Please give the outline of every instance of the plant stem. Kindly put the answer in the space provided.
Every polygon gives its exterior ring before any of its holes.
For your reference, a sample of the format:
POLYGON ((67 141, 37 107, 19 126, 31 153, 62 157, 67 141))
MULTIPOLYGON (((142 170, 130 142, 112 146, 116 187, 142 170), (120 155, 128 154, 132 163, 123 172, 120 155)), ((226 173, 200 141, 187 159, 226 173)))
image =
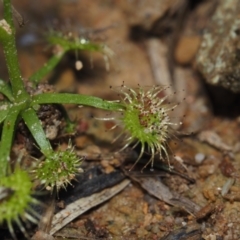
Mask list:
POLYGON ((22 118, 23 118, 25 123, 32 134, 32 135, 36 141, 39 146, 42 153, 46 156, 50 153, 52 152, 52 148, 47 138, 43 129, 40 121, 35 111, 31 108, 29 108, 22 113, 22 118))
POLYGON ((6 176, 9 164, 11 147, 12 145, 12 140, 14 133, 15 123, 16 125, 18 115, 21 110, 22 109, 18 106, 12 106, 9 110, 8 114, 4 122, 0 147, 0 178, 6 176))
POLYGON ((11 0, 3 0, 4 8, 4 18, 9 25, 12 30, 13 32, 14 30, 13 34, 15 34, 14 21, 13 23, 12 13, 12 9, 11 0))
POLYGON ((10 85, 4 82, 4 81, 0 79, 0 93, 1 93, 5 96, 11 101, 15 100, 14 99, 12 95, 12 91, 10 86, 8 86, 10 85))
POLYGON ((53 56, 49 59, 47 63, 45 63, 43 67, 33 74, 29 79, 30 80, 35 83, 39 83, 49 72, 53 70, 60 61, 65 53, 66 52, 63 48, 62 51, 59 53, 53 56))
POLYGON ((33 96, 31 106, 42 104, 53 104, 51 103, 60 104, 75 104, 93 107, 102 109, 110 111, 119 111, 124 110, 124 106, 120 103, 111 101, 107 101, 103 99, 97 97, 85 95, 78 94, 58 93, 45 93, 33 96))
POLYGON ((2 123, 4 121, 8 114, 10 105, 9 102, 5 102, 3 101, 1 102, 0 103, 0 123, 2 123))
POLYGON ((1 36, 0 39, 1 40, 3 45, 3 49, 7 66, 10 80, 11 82, 13 95, 15 99, 20 101, 24 98, 28 97, 28 95, 24 87, 24 86, 21 74, 17 55, 17 51, 15 41, 15 29, 13 20, 12 16, 12 12, 11 1, 9 0, 3 0, 4 6, 4 18, 9 26, 11 31, 9 32, 5 32, 5 36, 1 36))
POLYGON ((66 50, 78 50, 95 51, 99 52, 103 51, 103 45, 98 44, 90 42, 85 39, 77 39, 75 40, 71 39, 71 40, 64 37, 65 36, 52 35, 48 37, 48 41, 52 44, 56 45, 60 45, 62 47, 66 50))

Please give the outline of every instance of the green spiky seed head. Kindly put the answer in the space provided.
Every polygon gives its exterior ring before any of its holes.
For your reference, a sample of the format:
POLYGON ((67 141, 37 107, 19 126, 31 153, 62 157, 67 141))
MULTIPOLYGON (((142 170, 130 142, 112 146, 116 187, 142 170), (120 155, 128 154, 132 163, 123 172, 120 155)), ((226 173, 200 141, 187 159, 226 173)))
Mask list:
POLYGON ((160 158, 163 158, 163 154, 168 160, 167 141, 171 137, 172 131, 171 125, 177 125, 171 121, 169 116, 169 112, 173 110, 177 105, 172 105, 166 101, 167 97, 161 95, 164 89, 159 86, 154 86, 146 91, 140 87, 134 90, 123 85, 121 91, 123 98, 120 102, 126 107, 122 113, 121 120, 123 124, 124 132, 127 132, 128 137, 125 140, 125 145, 123 149, 136 142, 135 147, 139 142, 141 145, 141 151, 139 156, 135 164, 142 156, 146 148, 147 147, 151 155, 150 159, 146 165, 150 163, 153 165, 154 156, 158 153, 160 154, 160 158))
POLYGON ((61 187, 66 188, 67 185, 71 183, 71 182, 75 177, 78 173, 84 171, 80 167, 82 159, 78 157, 71 146, 67 146, 69 147, 64 151, 60 151, 52 152, 48 155, 44 161, 38 162, 37 168, 34 171, 36 179, 40 180, 41 184, 45 186, 47 190, 53 190, 56 186, 57 192, 61 187))
POLYGON ((16 167, 15 171, 10 175, 1 178, 0 181, 0 224, 6 222, 12 235, 14 236, 14 232, 13 230, 12 223, 15 222, 19 225, 20 229, 24 232, 25 231, 21 223, 21 218, 24 222, 27 219, 35 223, 37 219, 32 216, 33 211, 30 206, 30 205, 38 202, 32 196, 32 188, 33 184, 29 175, 26 171, 20 169, 20 167, 16 167))

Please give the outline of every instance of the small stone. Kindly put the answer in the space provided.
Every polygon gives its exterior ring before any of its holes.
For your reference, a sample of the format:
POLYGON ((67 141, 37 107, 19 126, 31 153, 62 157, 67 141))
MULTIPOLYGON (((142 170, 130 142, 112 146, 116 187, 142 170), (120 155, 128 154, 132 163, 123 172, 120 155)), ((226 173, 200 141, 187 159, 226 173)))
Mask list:
POLYGON ((201 153, 197 153, 195 156, 195 161, 197 164, 201 164, 204 160, 206 156, 204 155, 206 154, 201 153))
POLYGON ((58 128, 54 125, 49 125, 51 126, 47 126, 45 132, 47 138, 51 140, 55 139, 58 133, 58 128))
POLYGON ((81 61, 79 60, 78 59, 75 63, 75 67, 77 71, 81 70, 83 67, 83 65, 81 61))
POLYGON ((179 41, 176 48, 175 53, 175 60, 180 64, 187 65, 185 64, 190 64, 191 62, 194 58, 197 52, 200 45, 200 37, 198 36, 183 36, 179 41))
POLYGON ((157 223, 153 224, 151 230, 153 233, 158 234, 160 232, 159 225, 160 224, 157 223))

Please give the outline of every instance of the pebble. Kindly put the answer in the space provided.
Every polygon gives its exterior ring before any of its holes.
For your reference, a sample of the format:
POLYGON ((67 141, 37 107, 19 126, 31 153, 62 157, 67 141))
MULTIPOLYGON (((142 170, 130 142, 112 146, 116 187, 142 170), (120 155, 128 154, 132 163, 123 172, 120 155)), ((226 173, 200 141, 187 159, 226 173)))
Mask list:
POLYGON ((204 160, 206 156, 204 155, 206 154, 201 153, 197 153, 195 156, 195 161, 197 164, 201 164, 204 160))
POLYGON ((183 36, 179 41, 176 48, 175 53, 175 60, 180 64, 187 65, 185 64, 190 64, 191 62, 194 58, 197 52, 200 45, 201 40, 199 36, 183 36))

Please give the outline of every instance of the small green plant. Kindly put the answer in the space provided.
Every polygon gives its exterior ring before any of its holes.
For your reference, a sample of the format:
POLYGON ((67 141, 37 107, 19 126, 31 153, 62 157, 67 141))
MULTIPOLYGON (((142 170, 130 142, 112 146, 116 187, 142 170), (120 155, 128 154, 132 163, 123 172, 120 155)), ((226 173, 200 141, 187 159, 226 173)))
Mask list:
MULTIPOLYGON (((31 219, 27 213, 30 209, 30 203, 34 202, 31 196, 32 192, 32 183, 31 176, 45 186, 46 189, 53 190, 54 188, 59 189, 66 186, 81 170, 81 160, 76 155, 72 148, 70 148, 63 152, 59 151, 54 151, 43 129, 41 122, 38 117, 37 112, 41 105, 48 104, 75 104, 95 107, 108 110, 118 110, 123 108, 122 104, 107 101, 93 96, 75 94, 44 93, 40 91, 29 91, 23 80, 19 67, 15 42, 15 29, 13 21, 11 0, 3 0, 4 12, 4 18, 0 22, 0 42, 2 44, 9 75, 9 81, 0 80, 0 93, 5 97, 0 103, 0 122, 2 126, 1 134, 0 153, 0 195, 5 196, 6 192, 12 193, 5 197, 0 200, 0 224, 6 221, 13 236, 14 236, 12 222, 16 222, 22 231, 26 234, 22 225, 20 219, 31 219), (35 170, 30 169, 24 170, 19 167, 11 171, 10 160, 10 154, 15 131, 20 120, 23 120, 25 124, 30 131, 44 157, 44 160, 38 160, 35 170), (21 203, 18 208, 16 204, 19 201, 21 203)), ((83 50, 104 52, 107 48, 85 40, 69 39, 54 33, 49 37, 49 41, 53 44, 58 45, 59 51, 36 73, 30 79, 36 88, 41 79, 50 71, 54 68, 68 50, 83 50)))
POLYGON ((2 195, 1 199, 0 208, 0 218, 1 222, 6 221, 8 227, 13 237, 16 238, 13 229, 12 222, 16 222, 27 238, 28 236, 21 222, 22 221, 28 220, 36 224, 39 216, 31 207, 32 204, 36 204, 39 202, 34 198, 32 197, 33 191, 32 189, 33 185, 32 181, 28 173, 17 166, 12 174, 2 177, 0 182, 1 184, 0 190, 2 195))
MULTIPOLYGON (((12 13, 11 0, 3 0, 4 12, 4 18, 0 22, 0 43, 2 44, 9 75, 9 81, 0 80, 0 93, 5 97, 0 102, 0 115, 1 131, 0 154, 0 224, 6 222, 12 235, 14 236, 12 223, 16 222, 22 231, 26 234, 20 219, 27 219, 31 221, 35 221, 30 205, 37 202, 32 196, 33 181, 38 181, 47 189, 52 191, 56 189, 64 188, 74 179, 75 175, 81 172, 81 163, 82 159, 75 154, 74 149, 70 146, 64 151, 54 150, 51 145, 45 133, 38 115, 38 111, 41 105, 50 104, 75 104, 83 106, 89 106, 110 111, 121 113, 120 121, 124 132, 128 135, 123 148, 127 147, 131 144, 136 142, 135 147, 139 142, 141 145, 141 151, 136 163, 142 156, 147 146, 151 155, 148 163, 152 163, 155 155, 160 153, 160 158, 163 158, 162 152, 168 158, 167 147, 166 143, 171 133, 171 122, 167 112, 175 108, 165 103, 166 97, 162 98, 158 95, 162 92, 162 87, 153 87, 146 91, 139 87, 136 91, 122 85, 122 99, 118 101, 107 101, 97 97, 77 94, 62 93, 35 91, 30 91, 24 82, 20 71, 19 66, 15 41, 15 30, 12 13), (34 169, 22 169, 19 163, 14 167, 10 162, 10 155, 15 132, 18 123, 23 120, 36 142, 44 157, 37 160, 34 169), (18 200, 20 204, 16 208, 18 200)), ((93 43, 84 39, 80 39, 62 35, 59 33, 54 32, 48 38, 49 42, 56 46, 58 50, 41 69, 30 77, 30 81, 32 81, 33 88, 37 89, 42 78, 53 69, 59 62, 67 51, 72 50, 78 51, 82 50, 102 52, 105 57, 111 56, 111 51, 106 46, 93 43)), ((66 121, 70 123, 68 118, 66 116, 66 121)))
POLYGON ((41 184, 43 184, 47 190, 53 191, 56 186, 57 191, 62 187, 66 189, 67 184, 71 184, 71 180, 74 180, 76 174, 82 172, 82 169, 80 168, 81 160, 83 160, 77 157, 74 151, 74 148, 69 145, 65 151, 56 151, 52 154, 46 157, 45 161, 36 160, 41 162, 37 163, 37 168, 33 170, 36 180, 39 180, 41 184))
POLYGON ((124 110, 120 118, 123 126, 123 132, 127 133, 127 135, 123 149, 135 143, 134 147, 141 143, 141 150, 139 156, 131 168, 131 169, 135 166, 142 156, 146 148, 148 148, 148 152, 150 152, 151 157, 144 167, 145 168, 150 162, 153 169, 154 158, 157 153, 159 153, 161 159, 163 159, 163 154, 169 163, 169 158, 167 148, 167 140, 171 137, 172 131, 171 125, 179 125, 171 121, 168 113, 176 108, 177 104, 173 105, 166 101, 167 97, 160 97, 162 92, 167 89, 159 86, 154 86, 146 90, 139 86, 136 90, 132 89, 122 84, 121 90, 122 96, 122 100, 121 102, 124 106, 124 110))

